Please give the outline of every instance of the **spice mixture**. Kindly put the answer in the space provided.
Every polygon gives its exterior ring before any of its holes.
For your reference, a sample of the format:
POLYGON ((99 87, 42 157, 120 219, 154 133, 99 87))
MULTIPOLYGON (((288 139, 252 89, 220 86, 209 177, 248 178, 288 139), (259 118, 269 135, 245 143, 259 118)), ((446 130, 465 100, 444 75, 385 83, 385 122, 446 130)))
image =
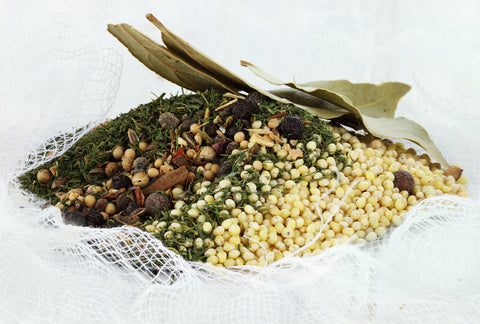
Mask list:
POLYGON ((388 226, 401 224, 406 212, 423 199, 442 194, 467 195, 464 185, 467 181, 458 165, 443 169, 426 155, 389 140, 360 135, 316 117, 299 108, 268 99, 255 92, 245 97, 213 91, 167 98, 162 97, 98 126, 62 155, 20 177, 23 187, 46 199, 61 210, 65 223, 80 226, 104 227, 135 226, 147 231, 188 260, 208 262, 219 266, 252 265, 263 266, 288 255, 311 256, 339 243, 373 241, 385 234, 388 226))

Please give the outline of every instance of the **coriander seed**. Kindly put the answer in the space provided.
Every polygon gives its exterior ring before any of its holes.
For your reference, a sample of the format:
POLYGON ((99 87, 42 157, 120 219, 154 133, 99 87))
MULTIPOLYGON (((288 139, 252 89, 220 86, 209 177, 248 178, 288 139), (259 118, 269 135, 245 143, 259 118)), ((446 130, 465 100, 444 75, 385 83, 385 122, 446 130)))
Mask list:
POLYGON ((113 157, 118 160, 120 160, 123 156, 124 152, 124 148, 121 146, 117 146, 113 149, 112 153, 113 157))

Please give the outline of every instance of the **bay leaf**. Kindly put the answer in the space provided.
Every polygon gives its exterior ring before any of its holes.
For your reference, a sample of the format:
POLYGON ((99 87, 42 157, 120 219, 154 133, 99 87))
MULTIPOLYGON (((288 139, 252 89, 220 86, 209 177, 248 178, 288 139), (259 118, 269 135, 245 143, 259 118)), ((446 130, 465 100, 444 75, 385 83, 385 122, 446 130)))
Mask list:
POLYGON ((210 75, 219 81, 238 91, 242 90, 248 92, 252 89, 249 84, 236 75, 213 60, 201 52, 169 30, 153 15, 149 13, 145 17, 156 26, 162 32, 162 39, 167 48, 187 62, 199 70, 210 75))
MULTIPOLYGON (((345 80, 325 81, 317 81, 301 84, 283 82, 277 78, 250 63, 242 61, 242 65, 248 67, 253 73, 266 81, 275 85, 283 85, 306 93, 334 104, 349 111, 364 127, 369 133, 380 138, 387 137, 409 140, 423 147, 430 155, 444 166, 448 166, 448 163, 427 132, 421 125, 409 119, 402 117, 394 118, 395 111, 399 100, 411 88, 407 84, 390 82, 379 85, 369 84, 355 84, 345 80)), ((309 111, 319 109, 314 107, 310 107, 309 111)))
POLYGON ((275 95, 288 100, 292 104, 307 111, 316 116, 326 119, 332 119, 337 118, 350 113, 350 112, 340 107, 329 102, 294 88, 285 88, 283 89, 269 90, 269 94, 275 95))
POLYGON ((156 43, 146 36, 127 24, 121 24, 117 25, 108 25, 107 30, 120 40, 139 61, 158 74, 166 79, 190 90, 197 91, 202 91, 213 88, 220 89, 225 89, 229 91, 235 91, 227 86, 219 82, 209 75, 196 69, 177 57, 166 48, 156 43))
POLYGON ((287 86, 291 88, 303 91, 316 97, 327 101, 349 111, 358 117, 362 114, 377 117, 393 118, 399 101, 411 88, 409 85, 397 82, 389 82, 378 85, 367 83, 355 83, 345 80, 321 81, 316 81, 298 84, 293 82, 284 82, 250 63, 245 61, 241 61, 242 65, 247 67, 255 74, 271 84, 279 86, 287 86))
POLYGON ((419 124, 404 117, 394 118, 399 99, 410 90, 410 86, 399 82, 388 82, 378 85, 367 83, 352 83, 346 80, 322 81, 316 81, 298 84, 293 82, 286 83, 267 73, 250 63, 241 60, 241 65, 246 66, 255 74, 273 85, 288 87, 269 91, 259 88, 241 79, 199 51, 163 26, 153 15, 147 13, 147 17, 161 32, 165 47, 156 43, 127 24, 113 25, 108 25, 108 30, 123 43, 136 58, 162 77, 183 87, 195 91, 202 91, 212 88, 220 88, 233 92, 245 91, 249 92, 254 90, 274 100, 289 104, 293 104, 314 114, 325 119, 354 118, 368 131, 374 136, 407 139, 421 146, 443 165, 448 166, 447 162, 429 136, 427 131, 419 124))
POLYGON ((297 86, 305 89, 309 88, 322 89, 327 89, 342 96, 346 100, 361 111, 362 114, 374 117, 378 117, 393 118, 399 101, 411 88, 409 85, 398 82, 386 82, 378 85, 369 83, 355 83, 345 80, 335 80, 331 81, 319 81, 297 84, 297 86))
POLYGON ((363 115, 363 121, 365 126, 368 131, 379 138, 387 137, 399 139, 406 139, 415 143, 422 147, 435 159, 444 166, 448 167, 448 163, 441 152, 434 143, 425 129, 418 123, 410 119, 403 117, 397 117, 392 119, 388 118, 377 118, 365 115, 363 115))
POLYGON ((142 46, 132 37, 127 32, 121 25, 117 25, 109 24, 106 29, 121 42, 130 52, 130 53, 151 70, 155 72, 167 80, 187 89, 191 89, 193 86, 191 82, 187 84, 178 79, 171 69, 150 53, 142 46))

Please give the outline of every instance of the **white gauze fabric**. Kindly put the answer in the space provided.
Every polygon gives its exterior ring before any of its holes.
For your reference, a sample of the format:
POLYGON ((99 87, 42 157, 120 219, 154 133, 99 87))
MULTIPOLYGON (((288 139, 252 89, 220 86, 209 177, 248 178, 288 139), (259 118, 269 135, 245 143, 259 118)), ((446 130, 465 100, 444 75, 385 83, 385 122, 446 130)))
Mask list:
POLYGON ((66 0, 41 5, 23 1, 1 3, 0 17, 7 27, 0 29, 0 72, 0 246, 0 323, 388 323, 433 323, 476 322, 480 317, 480 255, 477 250, 480 228, 479 201, 480 177, 477 169, 480 86, 480 24, 475 17, 480 8, 475 1, 457 1, 453 8, 448 1, 373 1, 238 2, 213 1, 208 4, 146 1, 137 4, 115 1, 78 3, 66 0), (243 267, 220 270, 207 264, 186 262, 148 234, 133 228, 97 229, 62 225, 60 212, 55 207, 41 208, 44 202, 19 189, 15 177, 62 153, 96 124, 149 100, 161 93, 181 93, 181 89, 161 79, 140 64, 106 30, 106 23, 127 22, 159 41, 159 34, 143 17, 151 11, 169 28, 220 63, 251 82, 265 85, 238 65, 240 59, 248 60, 284 80, 308 81, 346 78, 354 82, 400 81, 412 85, 412 89, 400 103, 397 114, 416 120, 424 126, 449 161, 460 163, 468 180, 469 199, 446 195, 424 201, 411 211, 403 224, 390 230, 381 240, 361 246, 350 244, 337 246, 311 258, 286 258, 262 268, 243 267))

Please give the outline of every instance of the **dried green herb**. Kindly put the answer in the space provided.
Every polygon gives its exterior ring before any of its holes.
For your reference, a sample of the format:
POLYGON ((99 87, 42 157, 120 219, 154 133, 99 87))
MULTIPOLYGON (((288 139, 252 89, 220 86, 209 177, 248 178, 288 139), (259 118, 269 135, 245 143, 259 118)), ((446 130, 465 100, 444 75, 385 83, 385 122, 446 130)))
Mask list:
MULTIPOLYGON (((136 226, 148 231, 168 247, 188 260, 201 261, 206 259, 204 252, 210 246, 193 244, 197 238, 205 242, 214 238, 213 233, 204 231, 202 225, 208 221, 214 228, 233 215, 225 210, 225 199, 236 199, 236 208, 255 204, 250 195, 254 193, 261 197, 268 195, 270 191, 260 191, 265 184, 259 172, 251 169, 246 177, 240 177, 246 163, 256 161, 285 162, 285 158, 280 159, 271 148, 260 149, 253 147, 242 149, 237 145, 237 151, 228 153, 216 153, 212 161, 224 170, 218 173, 211 183, 200 192, 197 187, 207 179, 197 170, 203 163, 197 164, 199 157, 189 160, 183 155, 188 147, 179 147, 178 138, 187 135, 190 130, 182 130, 182 120, 191 120, 204 126, 197 134, 203 139, 203 145, 196 148, 199 153, 201 148, 225 148, 230 141, 216 142, 207 133, 208 128, 216 128, 214 121, 221 113, 215 109, 222 106, 229 100, 222 92, 211 90, 202 93, 176 96, 166 99, 163 95, 150 103, 138 107, 102 124, 83 137, 62 155, 22 175, 19 180, 24 188, 48 200, 52 204, 60 202, 66 223, 82 226, 109 227, 125 225, 136 226), (162 204, 152 204, 156 190, 152 192, 133 186, 128 172, 118 165, 125 154, 117 155, 112 153, 117 146, 135 150, 134 168, 143 172, 159 158, 167 162, 163 165, 175 168, 173 172, 187 168, 197 176, 182 188, 182 194, 174 197, 171 189, 161 190, 162 204), (62 198, 66 193, 81 189, 86 193, 92 185, 103 187, 103 191, 95 193, 96 203, 87 207, 83 201, 62 198), (188 212, 208 195, 212 196, 220 192, 222 196, 198 209, 199 214, 196 218, 188 212), (36 179, 37 172, 43 169, 56 171, 54 176, 43 184, 36 179), (100 213, 105 210, 108 203, 114 204, 117 209, 106 222, 100 213), (170 199, 184 204, 182 208, 172 208, 170 199), (257 187, 253 193, 246 189, 246 183, 252 183, 257 187), (148 143, 148 150, 140 150, 140 142, 148 143), (230 180, 227 186, 219 185, 224 178, 230 180), (110 165, 115 165, 115 171, 105 172, 110 165), (176 164, 182 156, 185 165, 176 164), (110 188, 105 184, 111 179, 110 188), (166 119, 174 122, 167 125, 166 119), (172 141, 172 133, 176 140, 172 141)), ((258 103, 249 116, 249 122, 261 121, 266 125, 271 115, 296 116, 295 120, 305 122, 304 131, 299 136, 303 145, 310 141, 316 142, 320 150, 326 154, 327 146, 336 140, 326 122, 293 105, 285 104, 263 97, 258 97, 258 103)), ((304 164, 326 174, 326 179, 334 176, 317 164, 315 158, 309 158, 311 152, 303 148, 304 164)), ((347 158, 343 152, 336 152, 333 156, 340 170, 347 165, 347 158)), ((238 123, 231 126, 246 131, 251 126, 238 123)), ((301 181, 307 174, 294 181, 301 181)), ((152 179, 151 184, 162 177, 152 179)), ((260 205, 258 211, 265 212, 260 205)))

